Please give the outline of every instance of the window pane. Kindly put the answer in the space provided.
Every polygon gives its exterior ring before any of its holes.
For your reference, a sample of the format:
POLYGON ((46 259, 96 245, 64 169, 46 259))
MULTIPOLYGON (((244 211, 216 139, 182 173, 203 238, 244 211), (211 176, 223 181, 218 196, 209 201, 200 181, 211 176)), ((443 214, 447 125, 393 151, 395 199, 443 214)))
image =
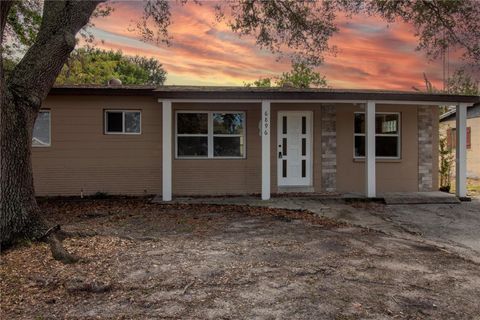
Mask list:
POLYGON ((379 157, 398 157, 398 148, 397 150, 398 137, 376 137, 376 156, 379 157))
POLYGON ((178 137, 177 145, 178 151, 178 157, 185 156, 208 156, 208 137, 178 137))
MULTIPOLYGON (((397 144, 398 142, 398 137, 376 137, 376 157, 399 157, 397 144)), ((355 157, 365 157, 365 136, 355 136, 355 157)))
POLYGON ((107 112, 107 132, 122 132, 123 130, 123 125, 122 112, 107 112))
POLYGON ((208 113, 177 113, 177 134, 208 134, 208 113))
POLYGON ((243 137, 214 137, 214 156, 237 157, 243 156, 243 137))
POLYGON ((365 133, 365 118, 364 114, 355 113, 354 128, 354 132, 357 133, 365 133))
POLYGON ((36 120, 34 125, 32 141, 32 146, 49 146, 51 142, 50 139, 50 112, 39 112, 36 120))
POLYGON ((140 133, 140 112, 125 112, 125 132, 132 133, 140 133))
POLYGON ((361 157, 365 156, 365 136, 355 136, 355 156, 357 157, 361 157))
POLYGON ((376 133, 381 134, 397 134, 398 132, 398 127, 399 115, 397 114, 377 114, 376 117, 376 133))
POLYGON ((242 134, 243 130, 244 122, 244 114, 240 113, 214 113, 213 118, 214 134, 242 134))

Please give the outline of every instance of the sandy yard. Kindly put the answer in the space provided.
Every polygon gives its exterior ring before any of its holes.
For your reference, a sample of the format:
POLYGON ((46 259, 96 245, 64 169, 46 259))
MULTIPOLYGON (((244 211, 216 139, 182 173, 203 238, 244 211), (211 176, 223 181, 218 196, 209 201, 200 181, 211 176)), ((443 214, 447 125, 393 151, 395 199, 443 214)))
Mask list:
POLYGON ((49 221, 62 224, 64 229, 88 231, 89 235, 65 240, 64 245, 83 260, 73 265, 65 265, 53 260, 46 244, 26 244, 1 253, 1 319, 155 319, 366 319, 393 318, 410 319, 479 319, 480 312, 480 265, 423 242, 403 239, 315 216, 307 212, 237 206, 151 204, 144 199, 118 199, 77 201, 53 200, 40 202, 49 221))

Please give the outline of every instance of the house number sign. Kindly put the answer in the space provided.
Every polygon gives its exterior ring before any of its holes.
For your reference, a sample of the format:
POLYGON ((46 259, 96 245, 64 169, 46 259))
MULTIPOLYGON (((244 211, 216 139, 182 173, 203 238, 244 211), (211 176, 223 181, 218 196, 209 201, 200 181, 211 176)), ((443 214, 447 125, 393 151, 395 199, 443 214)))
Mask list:
POLYGON ((270 112, 266 111, 264 113, 264 122, 263 120, 264 126, 264 134, 266 137, 269 133, 269 113, 270 112))

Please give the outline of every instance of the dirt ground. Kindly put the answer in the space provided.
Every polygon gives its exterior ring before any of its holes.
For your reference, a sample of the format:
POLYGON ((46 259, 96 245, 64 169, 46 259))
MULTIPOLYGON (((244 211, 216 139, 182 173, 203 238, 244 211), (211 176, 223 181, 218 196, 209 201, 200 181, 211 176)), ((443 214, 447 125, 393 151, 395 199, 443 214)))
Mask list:
POLYGON ((1 253, 0 282, 1 319, 314 319, 480 319, 480 266, 436 247, 326 220, 304 212, 234 206, 182 205, 151 204, 143 199, 73 201, 42 201, 41 206, 50 222, 62 224, 64 229, 89 231, 93 235, 68 239, 64 242, 69 251, 82 257, 82 261, 72 265, 64 265, 52 259, 48 247, 43 244, 26 244, 1 253))

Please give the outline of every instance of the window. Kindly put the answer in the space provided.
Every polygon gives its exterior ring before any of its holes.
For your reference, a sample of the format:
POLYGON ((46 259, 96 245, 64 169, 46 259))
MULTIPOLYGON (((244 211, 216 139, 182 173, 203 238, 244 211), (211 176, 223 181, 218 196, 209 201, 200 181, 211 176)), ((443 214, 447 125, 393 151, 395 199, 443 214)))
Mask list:
MULTIPOLYGON (((456 148, 456 128, 451 128, 447 129, 447 147, 450 151, 451 150, 456 148)), ((467 135, 466 140, 466 147, 467 149, 471 149, 471 127, 467 127, 466 130, 467 135)))
MULTIPOLYGON (((376 113, 375 118, 375 130, 376 152, 376 158, 396 159, 400 158, 400 113, 376 113)), ((354 126, 354 157, 357 158, 365 157, 365 113, 355 113, 354 126)))
POLYGON ((141 111, 114 110, 105 111, 105 134, 141 134, 141 111))
POLYGON ((51 120, 50 111, 43 111, 43 110, 38 113, 37 118, 34 125, 32 140, 32 147, 47 147, 51 146, 51 120))
POLYGON ((244 130, 245 124, 245 112, 225 112, 216 111, 212 112, 176 112, 176 150, 177 158, 243 158, 245 155, 244 130))

